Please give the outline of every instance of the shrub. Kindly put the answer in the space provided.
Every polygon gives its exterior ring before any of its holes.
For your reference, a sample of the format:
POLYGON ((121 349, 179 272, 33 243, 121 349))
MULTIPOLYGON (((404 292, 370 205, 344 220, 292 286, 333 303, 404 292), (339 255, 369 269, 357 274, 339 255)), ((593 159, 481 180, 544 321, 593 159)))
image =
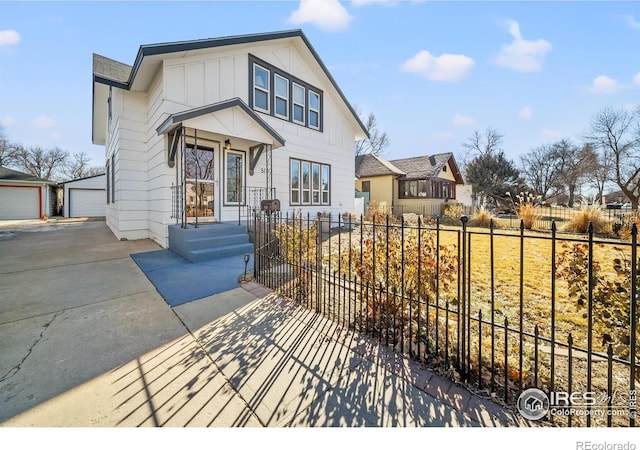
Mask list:
MULTIPOLYGON (((594 340, 594 347, 603 352, 606 351, 606 345, 611 343, 616 356, 628 358, 630 354, 630 304, 629 300, 632 286, 631 271, 632 263, 622 249, 615 247, 620 256, 611 261, 610 271, 606 272, 599 262, 594 261, 593 266, 592 290, 593 322, 594 329, 599 335, 600 339, 594 340)), ((566 281, 569 296, 575 303, 577 310, 586 311, 589 299, 589 280, 588 245, 583 243, 563 243, 558 257, 556 278, 566 281)), ((640 276, 635 282, 640 285, 640 276)), ((583 318, 588 314, 584 312, 583 318)))
POLYGON ((460 218, 465 212, 464 206, 460 203, 448 203, 443 206, 442 215, 442 223, 446 225, 460 225, 460 218))
MULTIPOLYGON (((483 227, 487 228, 490 227, 491 221, 493 217, 491 213, 484 207, 479 207, 481 208, 476 209, 475 213, 473 217, 469 222, 469 226, 479 227, 483 227)), ((494 224, 495 227, 495 221, 494 224)))
POLYGON ((564 231, 579 233, 586 233, 590 222, 593 226, 594 233, 599 234, 609 234, 612 230, 612 224, 608 219, 604 218, 600 209, 596 207, 585 205, 575 214, 572 217, 564 227, 564 231))
POLYGON ((536 202, 537 198, 533 196, 533 194, 522 192, 514 197, 512 197, 510 193, 507 192, 507 196, 511 198, 515 208, 515 212, 517 216, 522 222, 525 229, 531 230, 537 221, 541 219, 542 216, 540 208, 536 202))
POLYGON ((363 240, 363 246, 360 250, 362 256, 351 262, 349 252, 341 253, 341 265, 342 275, 346 274, 350 267, 356 275, 360 286, 370 286, 374 291, 374 295, 370 295, 369 288, 358 291, 359 300, 366 306, 362 318, 367 331, 387 335, 392 343, 408 342, 409 335, 418 347, 429 338, 425 335, 418 337, 415 332, 411 334, 409 330, 425 329, 424 302, 436 298, 436 288, 442 294, 450 288, 456 279, 458 267, 456 250, 443 245, 436 251, 436 232, 430 229, 401 228, 397 226, 387 228, 380 226, 363 240))

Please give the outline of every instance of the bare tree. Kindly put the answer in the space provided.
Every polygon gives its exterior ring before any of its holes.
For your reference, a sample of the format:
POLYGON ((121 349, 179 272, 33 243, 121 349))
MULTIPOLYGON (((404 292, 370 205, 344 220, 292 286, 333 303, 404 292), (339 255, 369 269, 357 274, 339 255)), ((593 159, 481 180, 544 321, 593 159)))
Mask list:
MULTIPOLYGON (((368 117, 363 121, 369 135, 368 139, 357 141, 355 145, 355 156, 366 154, 382 155, 390 144, 390 140, 386 132, 379 132, 376 117, 373 113, 369 113, 368 117)), ((362 114, 359 108, 354 105, 354 108, 358 115, 362 118, 362 114)))
POLYGON ((528 185, 536 194, 540 196, 542 201, 546 200, 556 188, 558 183, 559 167, 555 160, 555 153, 553 145, 542 145, 532 150, 528 153, 521 156, 521 172, 528 185))
POLYGON ((605 189, 612 179, 613 175, 613 158, 610 149, 604 148, 600 148, 599 152, 594 150, 596 155, 595 165, 592 171, 587 174, 586 181, 597 191, 595 200, 601 202, 603 198, 605 189))
POLYGON ((502 140, 504 136, 496 130, 488 126, 483 134, 480 130, 475 130, 472 135, 468 138, 467 142, 463 143, 462 146, 465 150, 461 158, 463 170, 465 170, 465 168, 469 162, 478 156, 482 156, 494 153, 495 152, 502 151, 502 140))
POLYGON ((62 174, 69 180, 88 177, 105 173, 103 167, 93 167, 89 166, 90 160, 86 153, 82 152, 73 154, 72 158, 68 158, 68 160, 62 169, 62 174))
POLYGON ((596 164, 597 158, 592 146, 588 145, 578 146, 569 139, 563 139, 553 144, 553 160, 558 166, 558 170, 557 179, 559 188, 564 188, 568 196, 568 207, 574 206, 576 191, 581 181, 595 168, 596 164))
POLYGON ((7 167, 13 166, 15 162, 15 146, 10 143, 6 135, 4 128, 0 124, 0 166, 7 167))
POLYGON ((16 146, 15 159, 15 165, 18 169, 37 177, 49 180, 59 180, 62 174, 63 169, 68 160, 69 156, 68 152, 56 147, 46 150, 38 146, 30 147, 16 146))
POLYGON ((637 209, 640 199, 640 108, 632 113, 621 109, 604 108, 593 116, 589 133, 588 140, 610 155, 612 164, 612 181, 616 183, 626 197, 631 201, 633 210, 637 209))

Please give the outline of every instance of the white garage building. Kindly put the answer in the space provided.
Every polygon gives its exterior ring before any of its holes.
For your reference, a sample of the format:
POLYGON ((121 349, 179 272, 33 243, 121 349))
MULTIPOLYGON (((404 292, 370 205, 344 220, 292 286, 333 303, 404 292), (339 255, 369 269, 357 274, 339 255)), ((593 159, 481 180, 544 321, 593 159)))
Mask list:
POLYGON ((106 174, 93 176, 69 181, 61 184, 64 188, 63 215, 66 217, 104 217, 106 213, 106 174))
POLYGON ((27 174, 0 166, 0 220, 35 219, 54 215, 57 207, 57 185, 52 182, 27 174))

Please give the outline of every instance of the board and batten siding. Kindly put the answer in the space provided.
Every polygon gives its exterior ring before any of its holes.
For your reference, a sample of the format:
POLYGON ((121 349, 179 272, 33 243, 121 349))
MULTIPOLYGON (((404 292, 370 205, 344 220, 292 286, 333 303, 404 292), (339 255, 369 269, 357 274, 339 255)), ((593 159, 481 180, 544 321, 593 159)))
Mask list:
MULTIPOLYGON (((323 132, 314 130, 262 113, 257 113, 286 140, 286 146, 273 150, 273 183, 284 210, 308 212, 312 214, 324 211, 337 213, 354 210, 354 129, 348 108, 333 90, 333 86, 306 47, 299 41, 267 41, 191 52, 185 57, 173 57, 168 53, 146 93, 113 89, 111 128, 107 131, 106 156, 108 161, 116 151, 115 180, 115 203, 107 204, 107 223, 119 239, 151 238, 164 247, 168 246, 168 225, 176 222, 171 217, 171 184, 175 182, 175 169, 167 165, 167 136, 157 134, 156 129, 169 115, 237 97, 249 104, 250 54, 313 86, 322 91, 322 108, 323 132), (290 205, 289 178, 290 157, 331 165, 331 205, 298 206, 290 205)), ((260 158, 252 177, 248 172, 249 158, 248 141, 242 141, 242 135, 251 140, 256 124, 250 123, 242 111, 228 110, 216 115, 229 130, 240 135, 230 135, 233 149, 245 151, 246 185, 250 187, 266 187, 265 154, 260 158)), ((237 206, 223 206, 225 198, 221 198, 221 221, 237 220, 237 206)), ((220 153, 218 161, 218 188, 223 196, 224 151, 220 153)))

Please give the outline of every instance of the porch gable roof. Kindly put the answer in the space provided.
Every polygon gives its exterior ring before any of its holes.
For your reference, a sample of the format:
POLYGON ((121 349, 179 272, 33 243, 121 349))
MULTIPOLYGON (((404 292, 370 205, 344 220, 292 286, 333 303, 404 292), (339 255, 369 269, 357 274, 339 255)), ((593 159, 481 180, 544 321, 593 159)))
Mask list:
MULTIPOLYGON (((231 99, 208 105, 187 110, 177 113, 172 114, 168 117, 162 123, 156 130, 159 136, 169 131, 185 121, 206 115, 219 112, 228 109, 236 107, 240 108, 247 116, 264 130, 273 140, 273 147, 277 148, 285 145, 285 139, 278 133, 256 113, 241 99, 236 97, 231 99)), ((241 138, 243 136, 236 136, 241 138)))

